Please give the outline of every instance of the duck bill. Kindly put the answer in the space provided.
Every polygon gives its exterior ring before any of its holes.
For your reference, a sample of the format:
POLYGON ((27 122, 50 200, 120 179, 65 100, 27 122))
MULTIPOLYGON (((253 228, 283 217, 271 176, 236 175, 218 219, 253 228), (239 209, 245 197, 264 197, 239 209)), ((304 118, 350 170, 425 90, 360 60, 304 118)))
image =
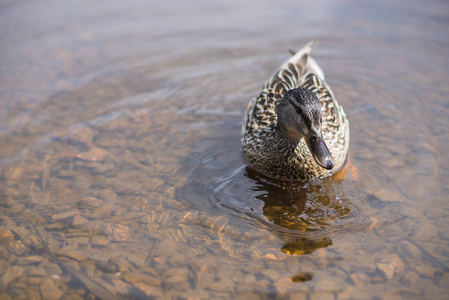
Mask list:
POLYGON ((319 132, 315 131, 310 131, 305 138, 307 145, 311 153, 317 164, 326 169, 331 170, 334 166, 334 160, 322 136, 319 132))

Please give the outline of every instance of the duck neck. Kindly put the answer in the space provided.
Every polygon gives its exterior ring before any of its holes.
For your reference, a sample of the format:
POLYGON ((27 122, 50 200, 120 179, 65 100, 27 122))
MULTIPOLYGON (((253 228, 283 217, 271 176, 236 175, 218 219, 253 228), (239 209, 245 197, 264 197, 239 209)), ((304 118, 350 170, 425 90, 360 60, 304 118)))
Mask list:
POLYGON ((300 142, 300 139, 294 139, 288 134, 287 130, 278 124, 279 125, 275 128, 274 135, 274 136, 276 147, 279 151, 280 152, 286 152, 285 155, 286 153, 289 157, 294 152, 297 147, 299 142, 300 142))

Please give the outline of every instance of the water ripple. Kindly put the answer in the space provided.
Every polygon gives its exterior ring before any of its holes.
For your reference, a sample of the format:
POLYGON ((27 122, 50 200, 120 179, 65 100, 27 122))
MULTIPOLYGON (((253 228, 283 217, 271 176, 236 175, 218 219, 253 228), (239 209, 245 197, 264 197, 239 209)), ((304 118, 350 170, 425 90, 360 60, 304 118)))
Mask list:
POLYGON ((264 229, 280 237, 283 242, 289 243, 301 240, 324 240, 343 233, 363 230, 370 224, 369 211, 366 194, 345 182, 334 178, 318 179, 305 183, 278 181, 263 176, 246 167, 237 151, 220 148, 210 152, 204 153, 194 160, 190 160, 188 167, 192 172, 190 179, 181 194, 185 194, 186 189, 195 195, 195 206, 200 210, 208 209, 212 214, 225 215, 231 220, 228 225, 238 227, 242 230, 246 227, 241 224, 242 220, 253 228, 264 229))

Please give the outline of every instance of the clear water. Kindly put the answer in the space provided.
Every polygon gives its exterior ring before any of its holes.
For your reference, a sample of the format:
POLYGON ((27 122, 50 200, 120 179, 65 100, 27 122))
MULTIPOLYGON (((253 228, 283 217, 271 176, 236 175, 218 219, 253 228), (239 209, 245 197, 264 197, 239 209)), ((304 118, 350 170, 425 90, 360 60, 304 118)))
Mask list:
POLYGON ((77 299, 108 298, 112 293, 121 298, 226 299, 246 298, 313 299, 445 299, 449 289, 449 171, 448 140, 449 90, 449 4, 443 1, 410 2, 404 3, 345 1, 322 1, 318 3, 239 1, 194 2, 176 1, 110 1, 106 3, 86 1, 1 1, 0 6, 0 242, 0 299, 77 299), (264 82, 289 55, 288 49, 297 49, 312 39, 321 41, 313 54, 324 69, 328 81, 349 117, 351 128, 350 160, 353 166, 342 176, 300 184, 275 181, 262 177, 244 165, 239 144, 240 126, 248 100, 258 95, 264 82))

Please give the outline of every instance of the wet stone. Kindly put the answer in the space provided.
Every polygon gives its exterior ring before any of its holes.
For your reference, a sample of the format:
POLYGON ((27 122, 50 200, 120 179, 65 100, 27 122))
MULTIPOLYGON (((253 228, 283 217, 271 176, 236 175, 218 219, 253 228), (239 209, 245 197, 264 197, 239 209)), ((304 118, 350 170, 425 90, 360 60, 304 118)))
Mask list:
POLYGON ((116 266, 108 260, 104 259, 100 259, 102 260, 97 261, 96 266, 103 271, 107 273, 116 273, 116 266))
POLYGON ((31 222, 35 224, 45 224, 47 220, 39 214, 34 212, 29 209, 28 209, 24 212, 24 216, 31 222))
POLYGON ((117 258, 112 258, 110 259, 110 263, 114 265, 115 267, 116 272, 124 272, 128 270, 130 266, 129 262, 123 257, 115 257, 117 258))
POLYGON ((91 231, 92 232, 97 234, 99 233, 103 233, 103 232, 107 225, 104 221, 100 220, 92 220, 94 221, 90 221, 88 227, 91 231))
POLYGON ((170 260, 171 266, 181 266, 185 265, 186 261, 186 260, 185 256, 181 253, 176 253, 170 257, 170 260))
POLYGON ((47 229, 51 231, 57 231, 62 230, 65 226, 63 224, 59 223, 51 223, 46 226, 46 230, 47 229))
MULTIPOLYGON (((7 250, 7 246, 5 245, 0 244, 0 258, 7 258, 9 255, 9 251, 7 250)), ((0 274, 2 273, 2 265, 0 263, 0 274)), ((5 266, 3 266, 3 267, 7 267, 5 266)))
POLYGON ((188 269, 184 268, 180 267, 182 268, 170 269, 164 274, 167 279, 166 278, 166 283, 174 284, 175 283, 179 283, 183 282, 188 281, 189 271, 188 269))
POLYGON ((54 262, 46 260, 45 260, 40 264, 38 265, 44 269, 48 275, 49 274, 60 276, 62 275, 62 271, 58 264, 54 262))
POLYGON ((78 173, 72 170, 61 169, 59 170, 58 171, 57 176, 61 178, 69 178, 73 177, 78 173))
POLYGON ((58 213, 52 216, 52 219, 58 221, 63 221, 68 220, 74 217, 75 216, 80 214, 81 213, 77 210, 72 210, 70 211, 69 211, 58 213))
POLYGON ((213 274, 206 273, 202 272, 197 272, 199 273, 196 273, 197 278, 197 282, 196 284, 197 288, 202 289, 206 289, 215 281, 214 278, 213 274))
POLYGON ((117 197, 117 195, 114 191, 106 189, 103 189, 98 195, 98 197, 107 202, 110 203, 115 201, 117 197))
POLYGON ((29 265, 36 264, 42 261, 44 257, 36 255, 31 255, 33 256, 21 257, 19 258, 17 263, 19 264, 17 265, 29 265))
POLYGON ((342 291, 345 285, 344 279, 342 278, 334 278, 330 279, 324 278, 326 279, 319 280, 314 286, 314 291, 323 291, 333 293, 337 293, 342 291))
POLYGON ((356 286, 360 285, 362 283, 367 283, 371 281, 371 277, 366 274, 367 273, 363 273, 359 272, 361 273, 355 273, 350 275, 351 280, 355 283, 356 286))
POLYGON ((43 277, 47 275, 47 274, 46 270, 42 267, 30 265, 31 266, 27 266, 25 270, 25 274, 28 276, 39 277, 43 277))
POLYGON ((392 279, 394 275, 394 268, 392 264, 390 262, 386 261, 378 261, 380 262, 376 262, 376 267, 384 274, 387 279, 392 279))
POLYGON ((32 290, 28 289, 28 291, 27 295, 28 299, 33 299, 31 300, 40 299, 41 297, 40 292, 36 289, 37 290, 32 290))
POLYGON ((110 239, 109 241, 104 235, 96 235, 92 237, 91 240, 92 245, 97 246, 104 246, 110 243, 110 239))
POLYGON ((65 163, 73 162, 75 159, 79 151, 75 148, 68 146, 60 152, 58 158, 60 162, 67 162, 65 163))
POLYGON ((87 256, 86 252, 81 250, 69 250, 62 253, 61 254, 66 257, 73 259, 79 262, 82 262, 86 260, 87 256))
POLYGON ((110 205, 103 205, 95 210, 91 213, 91 217, 95 219, 103 219, 107 217, 111 216, 112 212, 115 210, 114 206, 110 205))
POLYGON ((147 265, 142 265, 140 269, 144 274, 149 274, 154 276, 155 277, 159 277, 160 273, 161 272, 157 270, 151 266, 147 265))
MULTIPOLYGON (((10 196, 6 196, 8 197, 4 197, 6 198, 0 202, 0 206, 8 208, 14 205, 15 203, 16 205, 16 201, 10 196)), ((0 191, 1 193, 1 188, 0 191)))
POLYGON ((90 299, 87 297, 83 297, 79 294, 71 293, 73 294, 64 294, 64 300, 81 300, 90 299))
POLYGON ((74 227, 86 224, 89 222, 87 219, 79 215, 77 215, 73 218, 72 223, 72 224, 74 227))
POLYGON ((7 180, 17 180, 21 178, 24 175, 25 171, 25 170, 21 168, 12 168, 4 172, 4 178, 7 180))
POLYGON ((122 144, 122 140, 118 136, 110 134, 111 135, 105 134, 99 134, 95 139, 95 144, 98 146, 106 148, 113 147, 117 147, 117 146, 122 144))
POLYGON ((163 293, 157 288, 153 286, 151 286, 141 282, 138 282, 134 284, 134 287, 141 291, 148 297, 162 297, 163 295, 163 293))
POLYGON ((416 225, 416 222, 410 219, 405 219, 400 222, 400 226, 403 230, 404 232, 408 233, 412 232, 416 225))
POLYGON ((270 279, 274 281, 278 278, 279 275, 277 271, 273 269, 266 269, 262 271, 262 274, 269 278, 270 279))
POLYGON ((30 250, 21 240, 17 240, 17 241, 10 243, 7 247, 8 251, 13 254, 17 256, 23 256, 30 252, 30 250))
POLYGON ((12 231, 7 228, 3 226, 0 226, 0 243, 9 243, 13 242, 15 238, 13 233, 12 232, 12 231))
POLYGON ((104 232, 107 238, 111 240, 111 241, 122 242, 126 241, 129 237, 129 229, 127 226, 119 224, 108 224, 105 229, 104 232))
POLYGON ((3 287, 6 289, 10 283, 19 277, 23 274, 23 268, 18 266, 13 266, 6 270, 1 279, 2 281, 3 287))
POLYGON ((79 159, 83 161, 90 162, 101 162, 105 160, 105 159, 109 154, 109 152, 101 148, 95 147, 86 152, 80 153, 76 156, 79 159))
POLYGON ((18 239, 23 239, 27 236, 29 235, 29 231, 24 227, 20 226, 14 226, 9 229, 14 233, 14 234, 17 238, 18 239))
POLYGON ((241 284, 245 286, 252 286, 256 281, 256 277, 252 274, 248 274, 242 279, 241 284))
POLYGON ((444 215, 442 211, 441 210, 437 210, 430 208, 428 209, 430 210, 425 211, 424 214, 427 218, 433 220, 437 220, 443 218, 444 215))
POLYGON ((132 284, 143 283, 147 285, 154 286, 160 287, 162 284, 161 280, 157 278, 152 275, 143 275, 143 274, 126 272, 122 274, 122 278, 126 281, 132 284))
POLYGON ((427 277, 434 277, 437 270, 437 269, 434 268, 428 265, 422 264, 415 267, 416 271, 420 274, 427 277))
POLYGON ((445 240, 449 240, 449 230, 445 229, 448 227, 443 227, 445 228, 440 228, 439 231, 439 235, 441 239, 445 240))
POLYGON ((377 198, 382 199, 382 201, 401 202, 403 202, 407 200, 398 190, 389 190, 381 189, 374 194, 377 198))
POLYGON ((403 216, 409 218, 416 218, 422 216, 422 214, 421 210, 415 207, 409 206, 408 207, 404 207, 398 212, 403 216))
POLYGON ((433 224, 425 222, 416 225, 413 236, 416 240, 423 241, 430 241, 436 237, 438 236, 438 230, 433 224))
MULTIPOLYGON (((355 287, 351 288, 348 288, 347 294, 349 294, 350 295, 346 298, 342 298, 345 299, 349 299, 366 300, 370 300, 374 298, 372 294, 368 293, 366 290, 362 289, 359 288, 361 287, 355 287)), ((327 298, 322 298, 325 299, 329 299, 327 298)), ((328 297, 330 296, 328 295, 327 295, 328 297)))
POLYGON ((418 247, 412 243, 406 240, 402 240, 397 244, 393 245, 393 247, 391 247, 391 252, 400 253, 402 258, 405 259, 417 261, 421 261, 422 257, 422 254, 418 247))
POLYGON ((130 184, 128 179, 127 181, 126 179, 124 180, 113 180, 114 187, 114 191, 116 194, 123 195, 127 195, 131 194, 141 187, 139 183, 130 184))
POLYGON ((93 277, 97 269, 94 262, 90 260, 87 260, 80 264, 80 269, 86 274, 91 277, 93 277))
POLYGON ((102 200, 94 197, 87 197, 83 198, 77 203, 81 206, 88 206, 97 208, 101 206, 103 202, 102 200))
POLYGON ((388 227, 388 229, 382 234, 385 236, 385 240, 388 242, 395 242, 408 238, 408 233, 403 230, 403 229, 396 225, 392 225, 388 227))
POLYGON ((287 299, 292 300, 306 300, 308 299, 307 294, 308 293, 300 293, 297 292, 289 294, 289 298, 287 299))
POLYGON ((61 290, 57 287, 51 279, 45 279, 40 286, 41 296, 42 294, 43 299, 54 300, 60 299, 61 298, 63 294, 61 290))
POLYGON ((164 181, 158 178, 150 178, 146 180, 145 187, 150 191, 159 191, 159 190, 165 183, 164 181))
MULTIPOLYGON (((104 219, 105 222, 115 224, 119 223, 123 220, 122 219, 120 216, 114 215, 115 216, 111 216, 104 219)), ((117 211, 116 212, 117 214, 117 211)))
POLYGON ((269 280, 265 279, 264 279, 256 281, 253 285, 253 288, 255 292, 264 291, 266 291, 270 285, 270 284, 269 280))
POLYGON ((404 271, 405 267, 405 266, 404 262, 400 259, 398 255, 395 254, 394 253, 390 259, 390 261, 393 267, 394 267, 394 271, 397 273, 401 273, 404 271))
POLYGON ((71 129, 68 134, 68 140, 73 143, 79 143, 89 145, 91 146, 94 135, 94 133, 92 129, 88 127, 82 126, 82 127, 71 129))
POLYGON ((157 266, 161 267, 167 264, 168 258, 164 256, 157 256, 159 257, 154 257, 152 260, 152 265, 155 265, 157 268, 157 266))
POLYGON ((110 176, 110 172, 115 170, 115 165, 112 163, 102 162, 104 163, 93 165, 90 169, 90 174, 94 176, 105 175, 110 176))
POLYGON ((114 287, 117 294, 124 295, 128 295, 132 287, 133 286, 129 284, 124 282, 124 281, 117 279, 113 279, 115 280, 111 280, 112 284, 114 287))
POLYGON ((25 227, 19 226, 11 226, 9 229, 13 232, 17 239, 22 239, 26 236, 28 235, 28 231, 25 227))
POLYGON ((23 212, 27 209, 26 208, 25 204, 19 203, 21 204, 15 204, 8 208, 8 212, 12 214, 18 214, 23 212))
POLYGON ((223 277, 223 278, 216 282, 212 282, 209 286, 209 289, 219 292, 233 292, 234 290, 234 283, 231 279, 227 277, 223 277))
POLYGON ((449 285, 449 275, 447 272, 441 276, 438 281, 439 286, 445 288, 447 288, 449 285))
POLYGON ((21 287, 22 286, 18 286, 14 288, 10 288, 8 292, 12 296, 14 300, 17 299, 23 300, 27 299, 27 295, 25 292, 25 288, 21 287))
POLYGON ((400 283, 406 286, 413 286, 420 282, 420 277, 417 273, 413 272, 407 272, 401 277, 400 282, 400 283))
MULTIPOLYGON (((29 276, 28 279, 28 284, 31 285, 40 285, 43 281, 43 279, 39 277, 35 277, 29 276)), ((27 270, 25 274, 28 274, 27 270)))
POLYGON ((291 289, 294 283, 292 282, 291 278, 286 277, 275 281, 273 285, 280 294, 284 294, 290 289, 291 289))

